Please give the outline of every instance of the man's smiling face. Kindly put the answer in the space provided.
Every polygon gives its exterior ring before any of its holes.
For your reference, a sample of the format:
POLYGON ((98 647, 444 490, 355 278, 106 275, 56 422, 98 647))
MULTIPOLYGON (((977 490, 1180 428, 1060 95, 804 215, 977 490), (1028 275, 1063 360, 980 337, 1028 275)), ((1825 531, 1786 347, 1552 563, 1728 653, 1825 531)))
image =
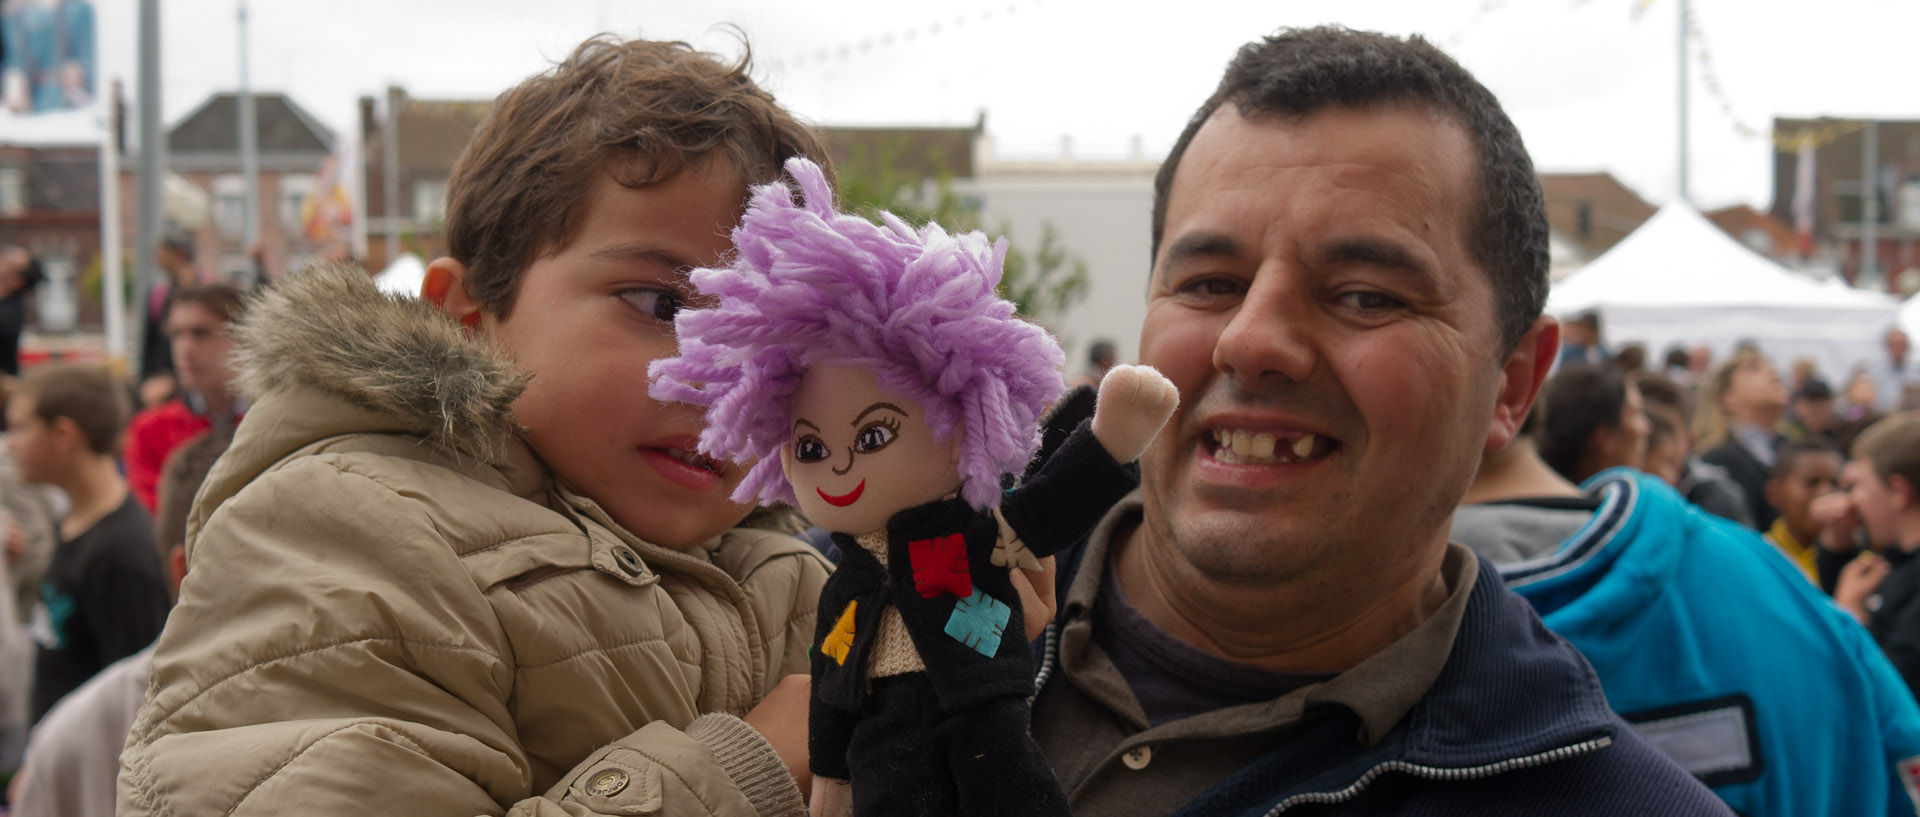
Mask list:
POLYGON ((1468 248, 1469 220, 1479 199, 1474 152, 1461 126, 1415 107, 1331 108, 1301 118, 1245 118, 1231 103, 1219 109, 1194 137, 1172 183, 1141 342, 1141 357, 1181 387, 1180 409, 1142 462, 1146 537, 1215 582, 1258 583, 1313 573, 1316 581, 1364 589, 1397 586, 1438 556, 1448 517, 1470 483, 1484 450, 1506 444, 1513 428, 1495 420, 1494 405, 1504 382, 1492 284, 1468 248))

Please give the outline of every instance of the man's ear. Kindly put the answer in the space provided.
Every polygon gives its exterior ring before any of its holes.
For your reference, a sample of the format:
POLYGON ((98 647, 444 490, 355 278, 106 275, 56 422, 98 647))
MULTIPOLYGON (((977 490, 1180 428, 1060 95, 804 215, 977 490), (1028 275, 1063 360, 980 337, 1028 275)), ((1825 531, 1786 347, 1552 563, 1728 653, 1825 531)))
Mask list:
POLYGON ((1484 450, 1490 452, 1502 449, 1515 438, 1556 358, 1560 343, 1561 326, 1553 316, 1541 315, 1520 339, 1503 363, 1500 386, 1484 450))
POLYGON ((85 434, 76 421, 70 417, 58 416, 49 421, 47 425, 58 443, 64 448, 76 450, 89 448, 85 434))
POLYGON ((471 299, 463 282, 467 269, 464 264, 452 258, 443 256, 435 259, 427 267, 422 286, 422 298, 453 318, 462 326, 472 329, 479 328, 481 317, 481 307, 471 299))

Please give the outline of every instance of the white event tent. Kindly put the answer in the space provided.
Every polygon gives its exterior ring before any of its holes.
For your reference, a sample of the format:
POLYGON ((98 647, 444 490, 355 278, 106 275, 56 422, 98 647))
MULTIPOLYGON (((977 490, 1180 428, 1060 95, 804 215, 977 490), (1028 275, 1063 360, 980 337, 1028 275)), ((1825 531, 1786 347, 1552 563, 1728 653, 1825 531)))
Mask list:
POLYGON ((1614 350, 1632 342, 1646 345, 1652 369, 1669 347, 1706 345, 1720 362, 1741 342, 1752 341, 1785 373, 1789 362, 1804 357, 1814 361, 1820 374, 1838 390, 1855 366, 1876 358, 1884 332, 1895 323, 1898 304, 1893 296, 1813 281, 1772 262, 1735 241, 1689 205, 1671 204, 1585 267, 1553 286, 1546 311, 1565 320, 1590 309, 1599 311, 1605 343, 1614 350))

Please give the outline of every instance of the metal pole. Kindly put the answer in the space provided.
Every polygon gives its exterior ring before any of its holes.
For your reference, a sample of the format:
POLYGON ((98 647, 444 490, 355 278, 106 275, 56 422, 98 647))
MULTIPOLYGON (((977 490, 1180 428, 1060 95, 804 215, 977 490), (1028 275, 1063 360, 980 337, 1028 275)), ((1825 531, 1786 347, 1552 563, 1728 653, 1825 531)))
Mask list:
POLYGON ((1690 203, 1688 184, 1689 122, 1688 88, 1689 82, 1688 48, 1689 30, 1688 0, 1677 0, 1679 19, 1677 42, 1678 46, 1678 163, 1678 200, 1682 203, 1690 203))
POLYGON ((104 124, 100 155, 101 195, 100 233, 106 356, 109 361, 128 361, 124 283, 121 255, 122 246, 118 140, 121 91, 119 80, 110 84, 111 95, 105 104, 104 124))
POLYGON ((1878 197, 1878 156, 1877 121, 1868 119, 1863 130, 1864 142, 1862 154, 1862 249, 1860 273, 1877 281, 1877 223, 1879 215, 1878 197))
POLYGON ((389 87, 387 95, 387 116, 382 135, 383 207, 383 220, 386 233, 386 258, 382 266, 391 265, 400 253, 399 243, 400 235, 399 199, 400 195, 398 114, 401 92, 397 87, 389 87))
POLYGON ((244 246, 249 253, 260 239, 261 211, 259 191, 259 166, 257 142, 257 122, 254 99, 250 91, 249 74, 247 9, 245 0, 238 0, 239 55, 240 59, 238 112, 239 142, 244 183, 244 246))
MULTIPOLYGON (((160 112, 162 107, 158 0, 139 0, 139 106, 140 157, 137 188, 139 221, 133 334, 144 342, 147 317, 147 302, 157 271, 157 244, 161 236, 163 213, 163 174, 166 163, 166 139, 161 127, 160 112)), ((144 347, 139 354, 144 357, 144 347)))

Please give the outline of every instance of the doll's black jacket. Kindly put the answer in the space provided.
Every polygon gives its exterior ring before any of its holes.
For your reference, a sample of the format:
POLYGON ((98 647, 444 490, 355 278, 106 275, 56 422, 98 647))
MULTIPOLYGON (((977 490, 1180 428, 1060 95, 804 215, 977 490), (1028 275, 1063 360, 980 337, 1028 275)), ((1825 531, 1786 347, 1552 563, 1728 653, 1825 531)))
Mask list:
MULTIPOLYGON (((866 667, 885 606, 897 607, 943 708, 950 713, 998 695, 1032 694, 1032 654, 1008 568, 990 563, 1000 528, 992 513, 973 509, 960 497, 905 509, 888 520, 888 567, 843 533, 832 534, 842 557, 822 591, 811 664, 815 714, 840 722, 859 708, 867 690, 866 667), (944 593, 927 598, 915 589, 910 543, 954 535, 963 535, 971 581, 978 590, 1011 608, 997 648, 990 657, 946 634, 947 623, 962 598, 944 593), (851 601, 856 603, 852 645, 843 664, 819 649, 851 601)), ((1003 497, 1001 512, 1027 546, 1042 558, 1083 538, 1112 505, 1132 491, 1139 481, 1135 468, 1115 462, 1082 421, 1036 473, 1003 497)))

